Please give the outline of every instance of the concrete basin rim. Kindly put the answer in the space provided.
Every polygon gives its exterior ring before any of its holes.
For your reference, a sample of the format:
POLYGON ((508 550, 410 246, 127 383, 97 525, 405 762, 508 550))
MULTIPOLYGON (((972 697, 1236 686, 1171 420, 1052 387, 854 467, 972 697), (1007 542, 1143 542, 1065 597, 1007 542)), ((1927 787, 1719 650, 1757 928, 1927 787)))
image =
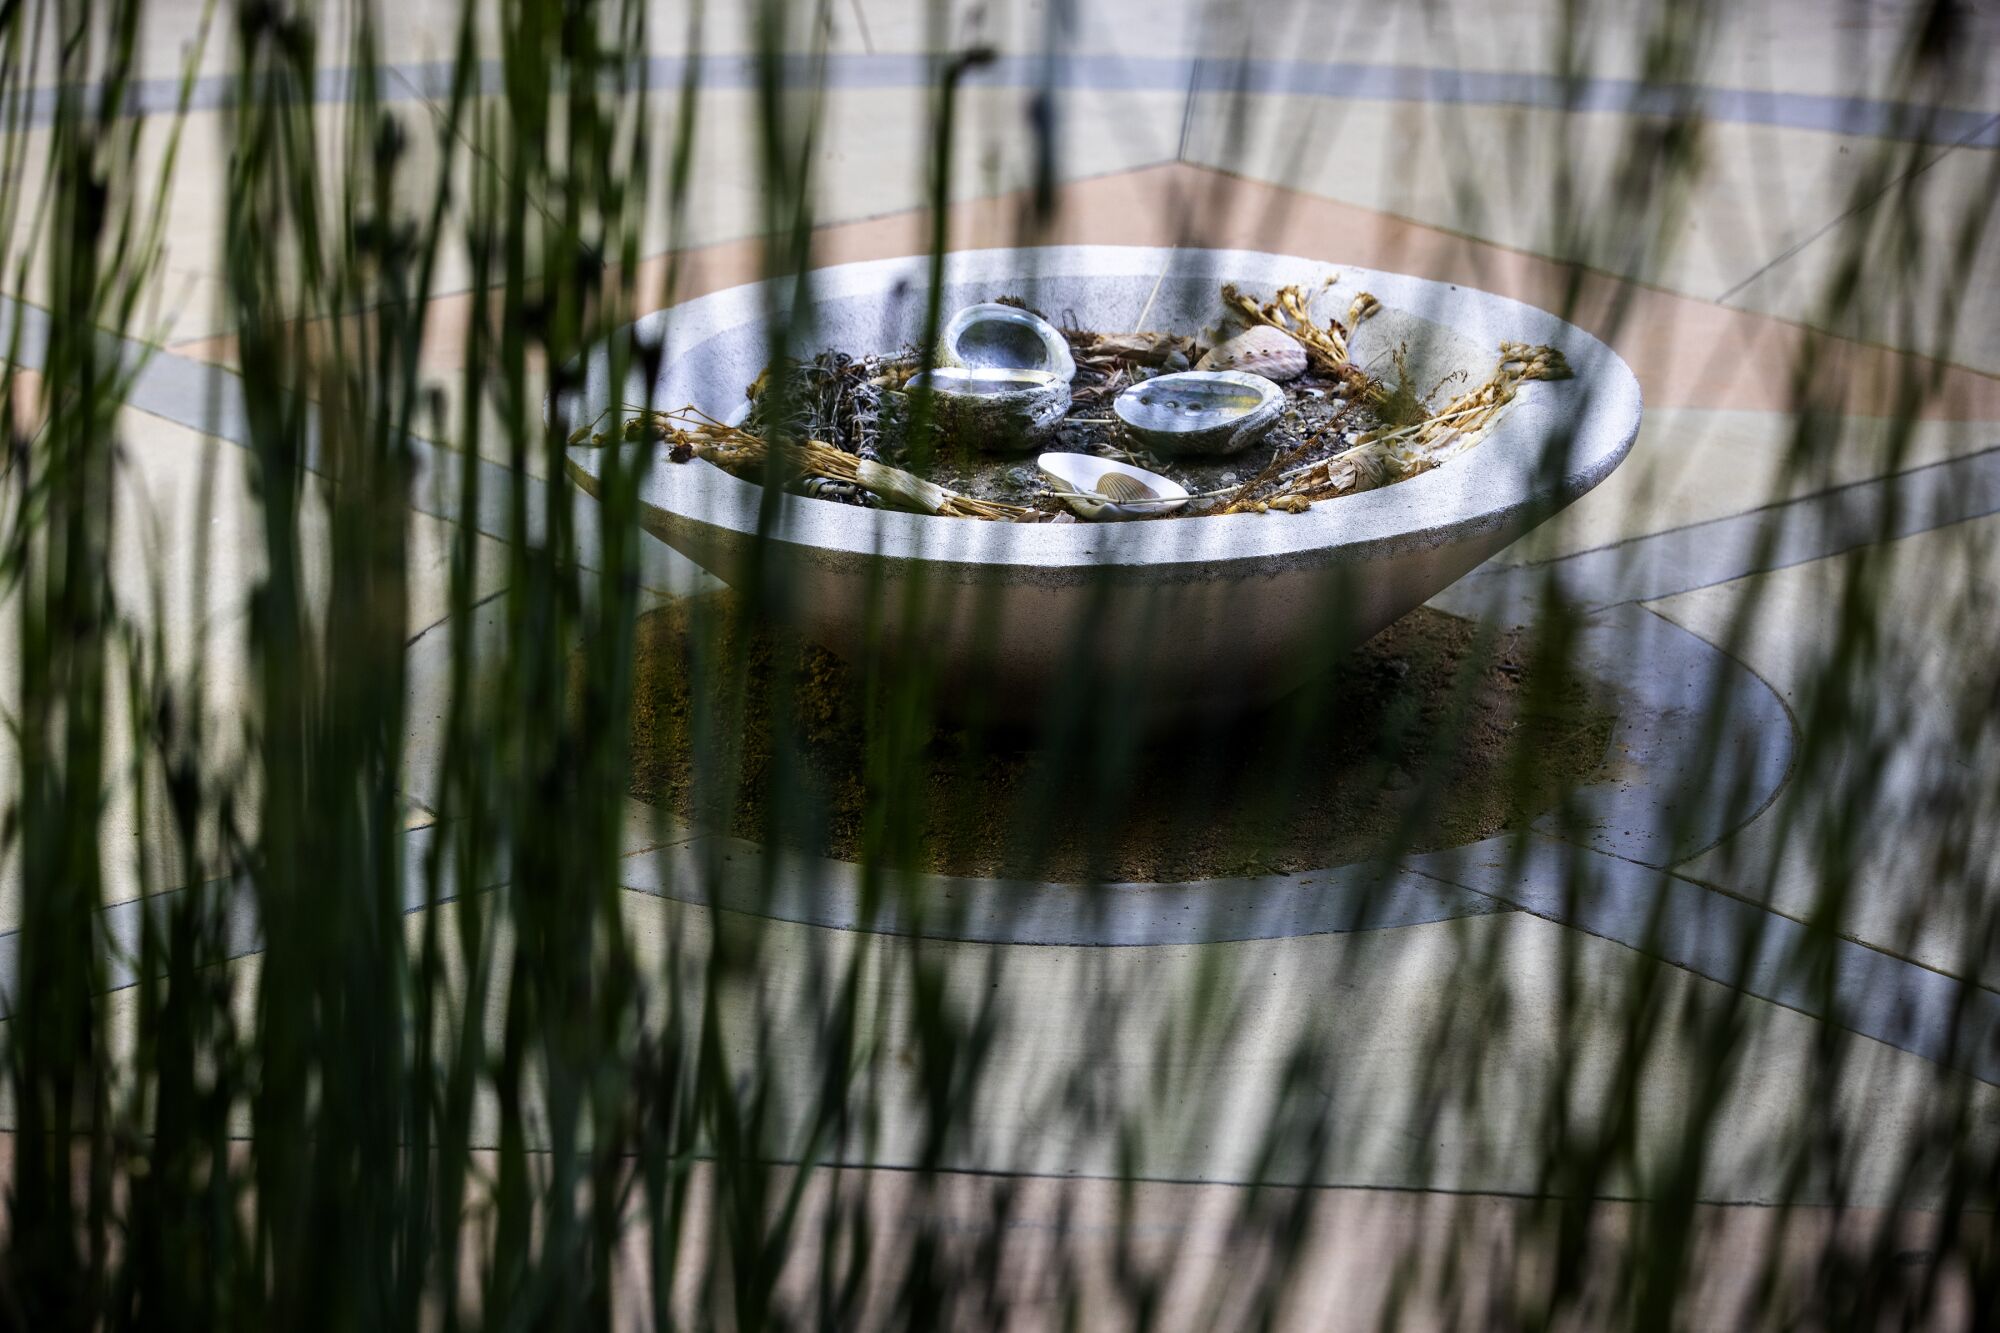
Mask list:
MULTIPOLYGON (((779 539, 791 545, 876 560, 886 557, 945 564, 1048 567, 1101 565, 1160 566, 1276 561, 1280 567, 1334 563, 1374 552, 1429 548, 1506 525, 1527 513, 1552 513, 1594 487, 1624 459, 1636 438, 1643 402, 1638 382, 1621 358, 1594 335, 1546 311, 1477 289, 1302 257, 1241 250, 1171 250, 1154 247, 1048 246, 954 252, 946 257, 946 283, 1001 282, 1058 277, 1153 277, 1165 266, 1191 266, 1264 287, 1332 270, 1375 293, 1386 307, 1421 314, 1477 342, 1547 342, 1561 350, 1578 373, 1569 381, 1528 383, 1478 447, 1423 475, 1384 488, 1321 502, 1302 515, 1238 514, 1131 524, 1014 525, 869 509, 801 498, 785 505, 779 539), (1542 462, 1550 446, 1573 451, 1561 476, 1547 478, 1542 462)), ((634 340, 665 348, 660 381, 684 374, 712 338, 762 324, 797 286, 777 279, 728 288, 643 318, 630 327, 634 340)), ((762 488, 702 463, 670 464, 657 458, 641 480, 641 502, 684 522, 747 538, 759 533, 762 488)), ((821 301, 886 296, 925 279, 927 260, 917 257, 839 264, 812 271, 810 299, 821 301)), ((601 355, 586 381, 584 417, 611 395, 601 355)), ((594 471, 598 448, 579 445, 565 460, 573 477, 594 471)))
MULTIPOLYGON (((1058 563, 971 559, 888 548, 857 550, 815 544, 798 536, 793 515, 798 506, 832 503, 786 494, 780 501, 780 520, 761 536, 729 527, 730 534, 760 541, 765 554, 836 573, 920 576, 944 584, 978 587, 1017 585, 1052 587, 1131 582, 1151 586, 1212 582, 1232 583, 1299 572, 1349 567, 1359 572, 1376 561, 1445 548, 1466 538, 1506 531, 1517 512, 1479 515, 1451 532, 1422 529, 1335 542, 1294 552, 1212 557, 1193 547, 1166 559, 1132 559, 1114 543, 1100 549, 1084 548, 1079 558, 1058 563)), ((718 555, 704 522, 669 514, 668 523, 682 528, 682 534, 667 543, 699 564, 718 555)), ((599 498, 598 475, 572 458, 565 463, 571 477, 585 494, 599 498)), ((1130 525, 1109 523, 1086 525, 1092 532, 1114 533, 1130 525)), ((1276 523, 1298 516, 1246 515, 1276 523)), ((977 520, 951 519, 933 520, 969 525, 977 520)))

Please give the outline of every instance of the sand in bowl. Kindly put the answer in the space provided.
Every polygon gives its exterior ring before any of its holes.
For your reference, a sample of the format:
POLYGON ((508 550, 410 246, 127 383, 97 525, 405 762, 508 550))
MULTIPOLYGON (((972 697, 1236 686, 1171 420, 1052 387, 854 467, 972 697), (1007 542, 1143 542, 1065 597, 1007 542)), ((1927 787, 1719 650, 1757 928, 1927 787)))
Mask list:
POLYGON ((873 715, 860 672, 810 643, 746 623, 729 592, 651 612, 638 623, 633 699, 632 794, 708 828, 759 841, 773 835, 807 852, 931 871, 1061 881, 1175 881, 1332 866, 1376 857, 1392 846, 1421 851, 1471 843, 1535 818, 1604 764, 1613 715, 1585 680, 1567 675, 1538 679, 1512 634, 1482 641, 1475 624, 1424 607, 1382 632, 1301 695, 1256 715, 1118 740, 1112 734, 997 732, 942 719, 916 723, 873 715), (689 735, 698 710, 710 710, 716 749, 705 752, 699 788, 689 735), (746 664, 747 671, 698 673, 713 684, 697 693, 691 655, 698 637, 708 662, 746 664), (877 801, 870 821, 871 774, 894 773, 895 798, 877 801), (786 814, 772 834, 771 800, 782 779, 786 814), (736 772, 734 800, 725 800, 715 773, 736 772))

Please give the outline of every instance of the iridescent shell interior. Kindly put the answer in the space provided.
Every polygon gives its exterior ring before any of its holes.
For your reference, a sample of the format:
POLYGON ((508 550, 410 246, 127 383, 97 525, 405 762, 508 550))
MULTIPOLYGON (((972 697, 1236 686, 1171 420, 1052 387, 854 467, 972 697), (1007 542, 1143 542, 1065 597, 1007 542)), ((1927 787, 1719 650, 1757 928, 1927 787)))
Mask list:
POLYGON ((912 377, 905 388, 911 392, 930 390, 937 393, 987 397, 996 397, 1048 389, 1058 382, 1057 377, 1048 371, 987 367, 939 367, 912 377))
POLYGON ((1253 414, 1267 401, 1270 393, 1219 374, 1190 372, 1156 378, 1137 387, 1137 391, 1123 395, 1116 401, 1117 414, 1129 424, 1145 430, 1165 432, 1190 432, 1210 429, 1253 414))

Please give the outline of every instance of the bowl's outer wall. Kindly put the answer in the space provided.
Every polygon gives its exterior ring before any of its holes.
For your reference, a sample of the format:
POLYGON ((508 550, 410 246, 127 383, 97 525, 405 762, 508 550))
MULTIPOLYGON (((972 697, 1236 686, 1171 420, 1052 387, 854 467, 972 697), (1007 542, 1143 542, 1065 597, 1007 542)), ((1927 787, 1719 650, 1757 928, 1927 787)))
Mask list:
MULTIPOLYGON (((1387 488, 1317 504, 1305 515, 1264 514, 1116 524, 1020 525, 891 513, 785 496, 768 531, 759 531, 761 489, 703 463, 671 464, 657 454, 640 481, 641 519, 648 531, 729 583, 761 540, 767 562, 777 560, 800 627, 834 652, 854 657, 878 608, 898 609, 885 628, 952 676, 995 686, 1002 714, 1034 712, 1056 683, 1087 667, 1132 684, 1160 711, 1225 709, 1271 698, 1426 600, 1599 482, 1628 452, 1640 422, 1640 389, 1625 363, 1595 338, 1543 311, 1472 289, 1256 252, 1054 247, 951 255, 942 309, 1015 294, 1059 322, 1120 333, 1138 326, 1194 334, 1217 316, 1222 281, 1263 296, 1290 282, 1318 285, 1341 273, 1314 309, 1343 317, 1355 292, 1372 291, 1386 307, 1350 340, 1356 361, 1385 374, 1399 346, 1419 387, 1443 398, 1490 375, 1501 341, 1555 344, 1578 372, 1572 381, 1530 384, 1480 445, 1437 470, 1387 488)), ((738 414, 744 390, 768 361, 769 288, 762 284, 717 293, 639 322, 634 336, 666 347, 659 384, 611 386, 602 360, 590 367, 577 420, 614 401, 694 406, 722 420, 738 414)), ((816 272, 802 347, 891 352, 919 340, 923 315, 922 260, 855 263, 816 272)), ((569 471, 593 491, 599 450, 573 449, 569 471)))

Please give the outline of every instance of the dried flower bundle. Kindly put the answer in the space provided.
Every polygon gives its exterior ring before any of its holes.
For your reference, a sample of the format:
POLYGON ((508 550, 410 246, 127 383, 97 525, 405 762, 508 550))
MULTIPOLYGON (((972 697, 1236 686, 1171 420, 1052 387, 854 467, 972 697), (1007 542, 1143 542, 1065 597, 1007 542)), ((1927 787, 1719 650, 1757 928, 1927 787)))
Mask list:
MULTIPOLYGON (((901 469, 852 454, 826 442, 810 438, 773 442, 724 424, 689 406, 675 411, 641 410, 621 426, 621 438, 633 442, 653 441, 667 445, 672 462, 685 462, 699 458, 748 481, 786 485, 802 479, 817 478, 857 486, 896 508, 944 516, 1024 522, 1047 521, 1049 514, 1023 507, 964 496, 901 469)), ((587 428, 573 434, 571 442, 605 442, 602 434, 587 434, 587 428)))

